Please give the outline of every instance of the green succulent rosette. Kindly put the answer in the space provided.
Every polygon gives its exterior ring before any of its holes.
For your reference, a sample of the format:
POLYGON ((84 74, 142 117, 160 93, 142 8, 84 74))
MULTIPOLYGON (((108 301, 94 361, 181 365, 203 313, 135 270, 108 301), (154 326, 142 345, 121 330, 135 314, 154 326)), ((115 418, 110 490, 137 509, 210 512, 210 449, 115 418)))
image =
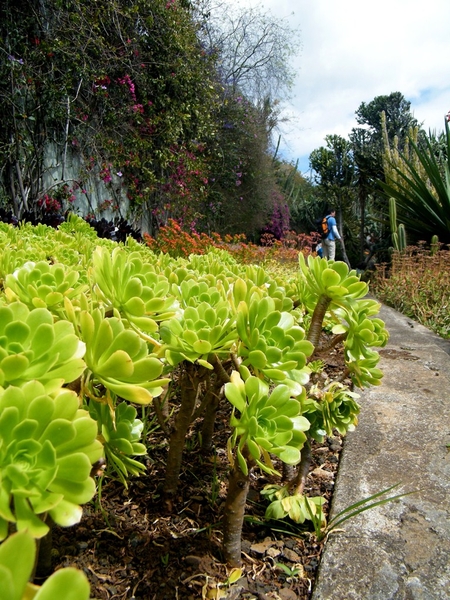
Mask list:
POLYGON ((112 252, 100 245, 95 251, 92 258, 92 268, 90 274, 93 284, 93 291, 107 308, 117 309, 120 314, 130 322, 131 326, 144 334, 152 334, 158 331, 158 322, 165 320, 173 316, 178 311, 178 302, 170 293, 170 285, 166 277, 161 273, 156 273, 153 265, 142 260, 140 252, 129 252, 121 247, 114 248, 112 252))
POLYGON ((89 402, 89 413, 97 422, 99 435, 103 444, 107 464, 117 475, 124 486, 128 487, 128 476, 133 475, 138 475, 145 471, 146 466, 131 457, 140 456, 147 454, 147 450, 144 444, 140 443, 144 425, 142 421, 136 418, 137 413, 134 407, 124 402, 119 403, 113 410, 108 404, 97 402, 89 402))
POLYGON ((160 338, 164 345, 162 349, 169 364, 174 366, 185 360, 192 362, 197 362, 209 369, 214 369, 209 357, 214 354, 221 358, 227 357, 237 342, 237 336, 234 316, 227 301, 217 301, 213 308, 209 302, 202 302, 196 306, 187 306, 179 318, 175 317, 162 323, 160 327, 160 338))
POLYGON ((32 536, 26 531, 22 531, 11 536, 0 545, 0 587, 2 594, 2 600, 62 600, 89 600, 90 592, 89 581, 84 573, 73 567, 65 567, 56 571, 46 579, 42 586, 28 582, 32 575, 36 557, 36 543, 32 536))
POLYGON ((374 356, 371 348, 376 347, 384 347, 387 343, 389 339, 389 334, 385 327, 384 323, 381 319, 371 316, 379 313, 380 304, 374 300, 361 300, 345 310, 338 309, 334 312, 341 318, 341 323, 333 328, 333 333, 338 334, 345 334, 344 349, 345 347, 345 356, 347 361, 356 361, 360 358, 366 358, 374 356))
POLYGON ((227 300, 230 283, 226 278, 209 274, 200 275, 195 272, 189 272, 183 280, 176 288, 172 286, 173 293, 177 295, 182 309, 189 307, 196 307, 203 303, 208 303, 211 307, 222 306, 227 300))
POLYGON ((25 263, 30 260, 30 253, 24 249, 18 250, 15 243, 12 243, 8 237, 0 234, 0 279, 4 280, 7 275, 13 273, 16 269, 20 267, 25 263))
POLYGON ((34 262, 30 261, 6 276, 5 281, 5 294, 9 302, 19 300, 25 304, 31 309, 36 307, 41 308, 46 308, 58 316, 64 316, 64 298, 73 299, 88 290, 87 282, 80 282, 80 273, 73 268, 67 268, 60 264, 50 264, 45 261, 34 262))
POLYGON ((231 381, 225 385, 225 395, 234 408, 230 421, 233 433, 228 442, 230 462, 234 462, 232 458, 232 449, 236 446, 236 455, 239 467, 244 474, 248 474, 248 464, 242 452, 245 445, 251 457, 262 470, 272 474, 277 473, 271 461, 270 454, 276 455, 285 463, 294 465, 300 461, 300 451, 307 439, 305 432, 310 428, 310 423, 301 413, 301 402, 291 396, 291 392, 288 386, 280 384, 275 387, 273 391, 269 394, 269 386, 262 380, 249 374, 244 367, 242 371, 246 378, 245 382, 238 372, 234 371, 231 376, 231 381), (239 416, 235 415, 237 409, 239 416))
POLYGON ((360 407, 357 401, 358 394, 349 390, 348 387, 338 382, 333 382, 327 389, 321 390, 315 386, 311 387, 308 397, 301 399, 303 415, 310 421, 311 425, 309 433, 317 441, 321 442, 325 435, 332 436, 335 429, 343 436, 349 431, 352 431, 358 423, 358 415, 360 411, 360 407))
POLYGON ((14 523, 18 531, 27 530, 37 539, 43 536, 50 530, 40 517, 48 513, 58 525, 68 526, 80 521, 82 513, 81 504, 88 502, 95 494, 95 483, 90 474, 92 466, 102 455, 104 449, 97 439, 97 424, 85 410, 80 409, 77 394, 65 388, 49 397, 43 385, 36 381, 30 381, 20 388, 12 386, 0 392, 0 540, 8 536, 8 523, 14 523))
POLYGON ((6 387, 10 385, 20 386, 31 380, 37 380, 44 384, 48 392, 76 379, 82 374, 85 368, 85 364, 82 358, 85 351, 85 346, 75 334, 72 324, 63 320, 55 322, 52 314, 46 308, 38 308, 31 310, 24 304, 20 302, 14 302, 6 306, 0 306, 0 387, 6 387))
POLYGON ((264 487, 260 494, 271 502, 266 510, 265 517, 266 520, 279 520, 288 517, 297 523, 301 524, 311 519, 311 514, 316 515, 320 513, 322 516, 322 522, 325 524, 326 520, 321 508, 326 502, 325 498, 321 497, 309 497, 302 494, 290 495, 289 485, 283 486, 272 484, 264 487))
POLYGON ((32 575, 36 557, 36 542, 28 532, 23 531, 12 535, 0 545, 0 575, 2 600, 62 600, 89 600, 90 594, 90 587, 87 577, 83 572, 72 567, 66 567, 58 570, 47 578, 42 587, 28 582, 32 575))
POLYGON ((312 343, 305 339, 304 329, 298 326, 293 315, 287 312, 281 312, 276 310, 274 298, 268 297, 258 298, 256 295, 249 303, 242 301, 238 305, 236 326, 239 338, 237 355, 242 358, 245 366, 252 367, 256 374, 262 374, 269 379, 276 382, 282 382, 295 388, 298 395, 302 392, 301 385, 305 385, 309 378, 309 371, 306 367, 307 357, 311 355, 314 349, 312 343))
POLYGON ((91 311, 82 311, 80 315, 80 326, 81 336, 86 344, 85 360, 88 371, 85 377, 85 384, 92 398, 98 397, 97 385, 101 384, 109 391, 126 400, 139 404, 149 404, 153 399, 161 394, 164 386, 168 384, 170 380, 166 378, 160 378, 164 366, 161 360, 149 352, 147 344, 136 331, 126 328, 122 320, 117 317, 105 318, 104 311, 98 308, 91 311))
POLYGON ((191 269, 197 273, 200 279, 204 276, 210 276, 215 281, 220 280, 225 281, 228 279, 234 279, 241 268, 235 260, 228 252, 217 249, 212 249, 207 254, 201 255, 190 255, 188 263, 191 269))
POLYGON ((309 255, 307 261, 302 253, 299 253, 299 268, 298 293, 299 301, 312 313, 320 297, 324 296, 332 301, 336 306, 347 305, 349 301, 364 297, 368 291, 368 284, 361 281, 355 270, 350 270, 346 263, 339 261, 328 261, 322 258, 309 255))
POLYGON ((352 380, 358 387, 363 388, 371 385, 376 386, 381 385, 381 380, 383 376, 381 369, 377 368, 380 358, 378 352, 368 350, 365 357, 357 360, 350 360, 346 361, 346 366, 352 380))

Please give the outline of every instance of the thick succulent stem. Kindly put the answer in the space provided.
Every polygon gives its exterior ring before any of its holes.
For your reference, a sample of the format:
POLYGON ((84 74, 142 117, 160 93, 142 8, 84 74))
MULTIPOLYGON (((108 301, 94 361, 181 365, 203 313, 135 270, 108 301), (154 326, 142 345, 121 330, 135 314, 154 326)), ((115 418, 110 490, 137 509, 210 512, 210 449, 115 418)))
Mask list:
POLYGON ((315 308, 313 314, 307 338, 313 345, 316 349, 319 343, 320 337, 322 331, 322 327, 326 312, 330 304, 331 300, 328 296, 322 294, 319 298, 315 308))
POLYGON ((205 411, 202 427, 202 449, 201 447, 202 454, 207 454, 211 451, 217 410, 220 402, 220 390, 223 385, 215 380, 214 385, 213 385, 207 390, 208 400, 205 411))
POLYGON ((294 466, 283 463, 282 466, 282 481, 285 482, 291 482, 294 478, 296 474, 296 470, 294 466))
POLYGON ((216 416, 221 397, 221 389, 225 383, 229 382, 230 378, 219 358, 215 354, 213 362, 215 374, 216 378, 209 387, 207 391, 209 398, 206 407, 202 428, 202 453, 207 455, 211 450, 216 416))
POLYGON ((53 522, 50 516, 47 514, 43 520, 49 527, 48 533, 43 537, 37 540, 36 541, 36 556, 32 574, 30 580, 35 581, 45 580, 52 572, 52 560, 51 553, 53 542, 53 522))
POLYGON ((294 495, 299 494, 303 494, 312 458, 310 441, 308 440, 302 449, 301 454, 301 459, 297 470, 297 474, 295 478, 292 482, 290 486, 292 491, 294 495))
POLYGON ((164 433, 169 437, 170 433, 167 424, 169 414, 168 407, 169 387, 167 386, 163 395, 159 398, 154 398, 153 405, 158 422, 159 425, 164 433))
POLYGON ((208 454, 211 450, 217 411, 222 395, 221 390, 224 384, 230 381, 230 377, 224 366, 216 355, 212 355, 209 360, 214 366, 214 373, 208 372, 206 375, 206 389, 200 404, 196 409, 191 420, 193 421, 204 414, 203 422, 201 431, 202 435, 202 454, 208 454))
POLYGON ((249 458, 245 456, 245 448, 244 453, 248 466, 248 473, 246 476, 240 469, 236 461, 234 466, 231 471, 229 479, 227 497, 224 510, 223 527, 223 551, 225 562, 231 567, 239 567, 241 564, 241 545, 242 529, 245 512, 245 506, 250 484, 250 476, 252 465, 249 458))
POLYGON ((348 334, 346 333, 342 333, 344 334, 337 334, 328 344, 321 347, 320 350, 322 352, 326 352, 332 350, 337 344, 346 339, 346 338, 348 334))
POLYGON ((166 467, 166 476, 163 489, 163 492, 166 497, 172 497, 176 492, 178 485, 182 461, 182 455, 185 444, 185 440, 188 429, 192 421, 192 416, 194 412, 197 397, 198 387, 202 379, 200 375, 198 366, 186 361, 184 365, 183 373, 181 379, 181 405, 175 420, 170 439, 169 449, 166 467))

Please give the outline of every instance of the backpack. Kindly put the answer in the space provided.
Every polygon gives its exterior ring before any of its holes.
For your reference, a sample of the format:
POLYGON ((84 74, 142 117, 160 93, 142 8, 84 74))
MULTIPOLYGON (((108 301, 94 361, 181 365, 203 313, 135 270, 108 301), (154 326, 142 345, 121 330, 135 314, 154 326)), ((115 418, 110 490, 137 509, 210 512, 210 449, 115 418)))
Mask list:
POLYGON ((316 220, 317 230, 317 231, 321 236, 322 239, 328 238, 327 237, 330 232, 330 228, 328 222, 329 215, 328 215, 324 217, 316 220))

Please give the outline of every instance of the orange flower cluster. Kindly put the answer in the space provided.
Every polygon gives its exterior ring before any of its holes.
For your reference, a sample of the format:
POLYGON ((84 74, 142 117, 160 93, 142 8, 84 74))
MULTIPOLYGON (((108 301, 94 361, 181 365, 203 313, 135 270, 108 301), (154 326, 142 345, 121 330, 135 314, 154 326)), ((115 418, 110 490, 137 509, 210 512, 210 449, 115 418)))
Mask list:
POLYGON ((147 234, 143 236, 148 247, 154 251, 166 253, 174 257, 187 257, 192 254, 205 254, 213 247, 225 249, 241 263, 259 263, 269 260, 278 260, 282 262, 297 262, 299 250, 306 255, 311 252, 314 245, 313 235, 297 234, 291 231, 285 240, 267 239, 268 233, 262 241, 264 245, 257 245, 246 241, 245 235, 241 234, 232 236, 228 234, 222 237, 219 233, 212 233, 210 236, 204 233, 190 232, 183 231, 177 220, 169 219, 167 225, 161 228, 156 238, 147 234))

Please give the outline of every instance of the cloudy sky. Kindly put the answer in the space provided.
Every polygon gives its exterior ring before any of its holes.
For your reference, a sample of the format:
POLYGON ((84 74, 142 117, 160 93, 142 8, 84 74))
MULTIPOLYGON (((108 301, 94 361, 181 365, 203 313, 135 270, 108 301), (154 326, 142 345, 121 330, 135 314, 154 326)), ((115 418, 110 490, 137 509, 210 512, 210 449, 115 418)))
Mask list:
POLYGON ((444 117, 450 110, 450 0, 236 0, 242 6, 249 4, 259 6, 277 19, 286 19, 292 27, 300 28, 301 51, 291 62, 297 74, 291 100, 285 111, 291 121, 284 126, 281 148, 282 154, 287 160, 298 161, 301 172, 307 172, 309 167, 308 157, 312 150, 325 144, 324 137, 328 134, 338 134, 346 138, 356 124, 355 112, 362 102, 369 102, 377 96, 399 91, 410 101, 413 114, 426 130, 443 131, 444 117))

